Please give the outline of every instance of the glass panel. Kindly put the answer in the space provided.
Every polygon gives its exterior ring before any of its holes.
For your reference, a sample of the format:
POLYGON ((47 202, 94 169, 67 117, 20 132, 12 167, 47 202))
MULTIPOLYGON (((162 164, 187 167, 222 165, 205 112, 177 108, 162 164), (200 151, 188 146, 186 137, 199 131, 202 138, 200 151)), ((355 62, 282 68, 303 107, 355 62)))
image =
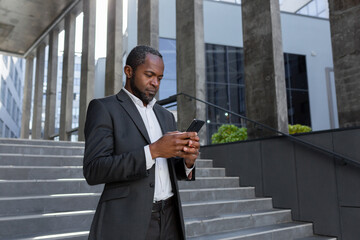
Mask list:
MULTIPOLYGON (((245 115, 245 87, 243 86, 235 85, 231 85, 229 86, 230 90, 230 94, 231 110, 232 111, 239 114, 244 115, 245 115)), ((241 118, 233 115, 230 115, 230 122, 235 124, 236 123, 241 124, 241 118)))
POLYGON ((228 60, 229 78, 229 82, 235 84, 244 84, 244 80, 243 73, 244 75, 243 66, 243 50, 239 48, 232 47, 228 47, 228 60))
POLYGON ((292 101, 292 120, 291 124, 300 124, 304 125, 311 126, 311 120, 310 115, 309 102, 308 91, 291 91, 292 101))
POLYGON ((159 50, 163 57, 164 64, 165 66, 163 79, 161 81, 159 92, 159 99, 164 99, 172 95, 176 94, 177 90, 176 81, 176 40, 172 39, 159 38, 159 50))
POLYGON ((208 44, 211 46, 210 47, 206 49, 206 57, 209 58, 207 62, 206 70, 207 74, 207 82, 222 83, 226 84, 228 82, 227 79, 227 69, 226 50, 226 46, 214 45, 208 44))
POLYGON ((284 54, 285 69, 286 85, 287 88, 298 89, 308 89, 307 76, 306 64, 306 60, 305 56, 301 55, 291 54, 284 54))

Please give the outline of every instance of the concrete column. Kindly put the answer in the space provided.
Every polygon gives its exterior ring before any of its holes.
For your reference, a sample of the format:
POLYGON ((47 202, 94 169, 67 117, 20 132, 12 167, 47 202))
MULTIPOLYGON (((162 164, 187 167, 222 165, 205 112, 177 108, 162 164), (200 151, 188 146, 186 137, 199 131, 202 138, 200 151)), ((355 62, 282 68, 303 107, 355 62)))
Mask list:
MULTIPOLYGON (((246 93, 246 113, 247 117, 286 133, 288 132, 288 119, 286 93, 285 76, 282 42, 279 2, 278 0, 242 0, 242 17, 244 49, 245 95, 246 93)), ((274 135, 273 132, 258 129, 253 124, 247 123, 248 131, 248 135, 250 138, 274 135)))
POLYGON ((64 44, 63 67, 62 79, 61 102, 60 123, 59 136, 60 140, 70 141, 70 136, 67 132, 72 129, 72 118, 73 96, 74 68, 75 41, 75 15, 71 13, 65 17, 65 39, 64 44))
POLYGON ((31 103, 32 95, 33 75, 33 69, 34 57, 30 54, 26 59, 25 77, 23 95, 22 113, 21 128, 21 132, 20 137, 23 138, 28 139, 29 137, 29 129, 30 115, 31 103))
POLYGON ((106 64, 105 87, 105 96, 107 96, 115 94, 122 88, 123 84, 122 74, 123 72, 123 65, 122 61, 123 55, 123 41, 122 24, 122 20, 123 0, 108 0, 108 11, 107 34, 107 51, 106 64))
POLYGON ((330 20, 331 36, 336 90, 338 111, 339 125, 341 127, 345 127, 360 126, 360 42, 360 1, 329 0, 330 20))
POLYGON ((45 59, 45 47, 46 47, 44 43, 42 43, 37 47, 36 58, 36 64, 35 81, 33 106, 32 131, 31 138, 34 139, 40 139, 42 134, 42 130, 41 126, 42 116, 43 94, 44 71, 45 59))
POLYGON ((82 54, 81 66, 80 99, 79 119, 78 136, 78 141, 85 141, 84 134, 84 128, 87 108, 90 101, 94 96, 95 69, 95 34, 96 12, 96 0, 83 0, 83 11, 84 15, 83 24, 83 31, 82 54))
POLYGON ((58 37, 59 33, 58 29, 54 29, 49 35, 49 48, 48 67, 47 82, 46 99, 45 116, 44 135, 44 139, 50 139, 50 136, 55 133, 55 123, 56 101, 56 94, 57 78, 58 56, 58 37))
MULTIPOLYGON (((206 95, 205 89, 205 53, 204 34, 203 11, 203 0, 197 0, 193 1, 185 0, 176 0, 176 36, 177 84, 177 93, 182 92, 198 98, 204 100, 206 95)), ((180 95, 177 102, 178 124, 178 130, 185 130, 194 118, 205 120, 206 116, 205 112, 206 108, 204 104, 197 101, 191 100, 180 95)), ((199 134, 203 145, 206 140, 205 127, 199 134)))
POLYGON ((159 0, 138 0, 138 16, 137 27, 138 45, 145 45, 150 46, 156 49, 160 48, 159 47, 159 0))

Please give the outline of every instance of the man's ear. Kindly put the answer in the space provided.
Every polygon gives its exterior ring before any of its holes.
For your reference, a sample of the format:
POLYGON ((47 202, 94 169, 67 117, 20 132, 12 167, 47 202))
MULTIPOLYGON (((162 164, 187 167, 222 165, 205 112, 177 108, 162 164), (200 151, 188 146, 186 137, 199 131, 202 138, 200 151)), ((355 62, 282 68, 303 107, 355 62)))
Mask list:
POLYGON ((133 70, 131 66, 127 65, 125 65, 124 70, 125 75, 126 73, 126 78, 131 78, 133 74, 133 70))

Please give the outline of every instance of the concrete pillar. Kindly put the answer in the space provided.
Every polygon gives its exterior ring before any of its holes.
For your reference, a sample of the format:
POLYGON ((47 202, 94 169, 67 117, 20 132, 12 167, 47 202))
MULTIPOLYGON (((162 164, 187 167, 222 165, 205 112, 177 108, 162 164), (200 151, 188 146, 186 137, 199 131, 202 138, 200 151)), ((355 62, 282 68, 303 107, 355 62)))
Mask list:
POLYGON ((21 128, 21 132, 20 137, 23 138, 28 139, 29 137, 29 131, 30 113, 32 96, 33 76, 33 69, 34 57, 30 54, 26 59, 25 77, 23 95, 22 113, 21 128))
POLYGON ((62 81, 61 98, 61 102, 60 123, 59 136, 60 140, 70 141, 70 136, 67 132, 72 129, 72 118, 73 96, 74 68, 75 41, 75 15, 71 13, 65 17, 65 38, 64 45, 63 66, 62 81))
MULTIPOLYGON (((203 0, 197 0, 193 1, 185 0, 176 0, 176 36, 177 84, 177 93, 182 92, 198 98, 204 100, 206 95, 205 88, 205 53, 204 34, 203 11, 203 0)), ((205 112, 206 108, 204 104, 194 100, 191 100, 183 96, 179 96, 177 100, 178 126, 179 131, 185 130, 194 118, 205 120, 206 116, 205 112)), ((206 139, 205 126, 200 133, 201 143, 205 143, 206 139)))
POLYGON ((339 127, 345 127, 360 126, 360 43, 360 1, 329 0, 330 20, 331 36, 336 90, 338 111, 339 127))
POLYGON ((138 45, 145 45, 150 46, 156 49, 160 48, 159 47, 159 0, 138 0, 138 16, 137 27, 138 45))
POLYGON ((94 96, 95 69, 95 34, 96 12, 96 0, 84 0, 83 5, 83 11, 84 15, 83 24, 82 55, 81 66, 80 98, 79 116, 78 139, 80 141, 84 141, 84 128, 87 108, 90 101, 94 96))
MULTIPOLYGON (((242 0, 242 17, 244 49, 245 94, 246 96, 246 113, 247 117, 267 125, 283 132, 288 133, 288 119, 286 93, 285 76, 282 42, 279 2, 278 0, 242 0)), ((260 130, 255 126, 247 122, 249 138, 262 137, 275 134, 270 131, 260 130)))
POLYGON ((108 11, 107 34, 107 50, 106 63, 105 86, 105 96, 116 94, 122 88, 123 84, 122 74, 123 72, 123 65, 122 61, 123 55, 123 41, 122 24, 122 20, 123 0, 108 0, 108 11))
POLYGON ((49 48, 48 67, 47 82, 46 99, 45 116, 44 135, 44 139, 50 139, 50 136, 55 133, 55 123, 56 101, 56 94, 57 78, 58 56, 58 37, 59 33, 58 29, 54 29, 49 35, 49 48))
POLYGON ((34 91, 33 106, 32 131, 31 138, 34 139, 40 139, 42 134, 42 130, 41 126, 42 116, 43 94, 44 71, 45 59, 45 47, 46 47, 44 43, 42 43, 37 47, 36 56, 35 84, 34 91))

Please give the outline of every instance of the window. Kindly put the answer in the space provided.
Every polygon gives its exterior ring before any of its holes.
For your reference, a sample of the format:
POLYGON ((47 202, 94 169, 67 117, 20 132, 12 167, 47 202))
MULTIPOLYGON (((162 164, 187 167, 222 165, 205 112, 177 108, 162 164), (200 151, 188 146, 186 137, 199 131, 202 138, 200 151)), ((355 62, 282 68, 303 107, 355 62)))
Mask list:
POLYGON ((3 61, 5 66, 7 66, 8 62, 8 57, 4 55, 3 56, 3 61))
POLYGON ((13 131, 11 131, 11 135, 10 136, 11 138, 15 138, 15 135, 13 131))
POLYGON ((12 58, 11 57, 10 66, 10 73, 9 73, 12 77, 12 75, 14 72, 14 62, 12 58))
MULTIPOLYGON (((207 101, 234 112, 244 115, 246 114, 245 95, 243 52, 241 48, 210 44, 206 44, 206 73, 207 101)), ((302 55, 284 53, 286 87, 287 93, 288 116, 290 124, 301 124, 311 126, 308 90, 306 63, 306 58, 302 55)), ((241 119, 210 107, 207 107, 208 131, 208 140, 210 140, 211 135, 215 132, 219 126, 226 123, 230 123, 238 126, 242 126, 241 119)))
MULTIPOLYGON (((236 112, 242 115, 245 115, 245 92, 243 64, 243 50, 239 48, 218 45, 210 44, 206 44, 206 75, 207 97, 207 101, 229 110, 236 112)), ((218 127, 225 123, 230 123, 241 127, 242 123, 241 119, 238 117, 229 115, 223 111, 207 106, 208 132, 208 140, 214 132, 216 132, 218 127)))
MULTIPOLYGON (((16 82, 18 81, 18 73, 16 69, 16 67, 14 70, 14 74, 13 81, 16 82)), ((15 84, 15 86, 16 86, 16 85, 15 84)))
POLYGON ((6 124, 5 127, 5 136, 3 137, 8 138, 10 137, 10 130, 8 126, 6 124))
POLYGON ((284 53, 285 75, 287 95, 288 114, 288 118, 289 124, 300 124, 304 125, 311 126, 310 110, 309 105, 309 98, 307 78, 306 62, 306 58, 302 55, 290 54, 284 53))
POLYGON ((1 85, 1 101, 3 105, 5 105, 5 101, 6 97, 5 99, 6 91, 6 83, 4 79, 3 78, 2 76, 1 80, 2 78, 1 85))
POLYGON ((12 95, 9 89, 8 88, 7 99, 7 103, 6 108, 9 114, 11 114, 11 108, 12 110, 11 106, 12 100, 12 95))
POLYGON ((16 113, 16 119, 15 117, 16 120, 15 121, 18 126, 20 126, 20 111, 18 107, 17 106, 16 113))
POLYGON ((0 119, 0 137, 3 137, 3 127, 4 123, 2 119, 0 119))
POLYGON ((14 97, 13 100, 11 116, 14 121, 16 120, 16 115, 15 117, 16 113, 16 107, 17 109, 16 103, 14 97))
POLYGON ((159 50, 163 57, 164 65, 166 66, 164 70, 164 76, 162 80, 161 81, 159 92, 159 99, 164 99, 172 95, 176 94, 176 88, 177 90, 176 81, 176 40, 172 39, 159 38, 159 50))

